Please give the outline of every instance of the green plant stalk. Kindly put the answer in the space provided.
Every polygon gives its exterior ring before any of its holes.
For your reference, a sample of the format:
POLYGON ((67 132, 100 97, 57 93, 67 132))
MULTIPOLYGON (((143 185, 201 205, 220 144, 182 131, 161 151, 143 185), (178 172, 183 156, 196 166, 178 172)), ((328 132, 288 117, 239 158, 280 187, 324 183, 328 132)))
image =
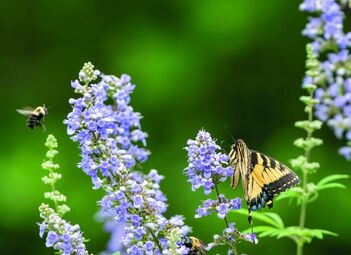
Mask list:
MULTIPOLYGON (((55 199, 54 201, 54 205, 56 213, 58 213, 58 203, 55 199)), ((52 192, 56 192, 55 185, 56 184, 51 184, 51 188, 52 192)), ((50 173, 54 172, 52 171, 54 170, 50 170, 50 173)))
MULTIPOLYGON (((56 199, 52 199, 54 203, 54 208, 56 213, 59 213, 58 208, 59 205, 57 200, 56 199)), ((50 183, 50 186, 52 194, 55 194, 56 193, 55 182, 51 182, 53 183, 50 183)), ((51 168, 48 169, 49 172, 49 177, 50 175, 50 174, 54 174, 56 172, 51 168)), ((51 164, 53 164, 53 160, 54 159, 51 158, 47 159, 51 164)), ((51 150, 51 149, 52 148, 48 149, 51 150)))
MULTIPOLYGON (((301 204, 301 208, 300 212, 299 225, 301 229, 304 229, 305 225, 306 214, 307 210, 307 198, 306 194, 307 190, 307 174, 305 170, 303 173, 303 181, 302 179, 303 185, 304 195, 301 204)), ((303 255, 304 242, 305 241, 301 240, 301 237, 297 237, 296 239, 297 249, 297 255, 303 255)))
MULTIPOLYGON (((302 169, 303 174, 302 183, 304 194, 301 204, 300 216, 299 221, 299 227, 303 230, 305 226, 306 214, 307 210, 308 194, 307 186, 308 182, 308 173, 306 169, 302 169)), ((297 247, 297 255, 303 255, 304 243, 305 243, 302 239, 301 237, 298 237, 296 241, 297 247)), ((311 122, 313 121, 313 107, 310 107, 308 113, 308 121, 311 122)), ((310 160, 310 150, 312 149, 305 149, 305 156, 308 163, 310 160)), ((313 131, 311 130, 307 132, 307 139, 311 139, 313 131)), ((313 98, 313 91, 311 91, 309 96, 312 100, 313 98)))
POLYGON ((159 243, 157 238, 155 234, 152 229, 148 228, 147 229, 148 231, 151 235, 155 243, 161 252, 163 250, 159 243))

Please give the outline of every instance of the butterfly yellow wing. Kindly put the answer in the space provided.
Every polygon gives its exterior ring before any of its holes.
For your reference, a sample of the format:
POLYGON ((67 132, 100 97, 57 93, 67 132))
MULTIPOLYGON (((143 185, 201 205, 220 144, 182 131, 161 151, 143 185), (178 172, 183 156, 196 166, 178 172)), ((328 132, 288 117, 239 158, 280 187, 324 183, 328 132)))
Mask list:
POLYGON ((270 209, 273 205, 273 198, 280 193, 298 184, 300 181, 298 177, 294 172, 284 165, 278 161, 271 158, 261 153, 255 151, 251 151, 251 162, 249 171, 246 177, 246 199, 251 211, 258 210, 262 208, 267 204, 270 209))
MULTIPOLYGON (((236 168, 235 170, 234 168, 234 174, 232 176, 231 182, 231 186, 234 190, 238 186, 240 179, 241 176, 240 169, 236 168)), ((233 164, 237 165, 236 151, 232 149, 229 155, 230 159, 230 165, 234 165, 233 164)))

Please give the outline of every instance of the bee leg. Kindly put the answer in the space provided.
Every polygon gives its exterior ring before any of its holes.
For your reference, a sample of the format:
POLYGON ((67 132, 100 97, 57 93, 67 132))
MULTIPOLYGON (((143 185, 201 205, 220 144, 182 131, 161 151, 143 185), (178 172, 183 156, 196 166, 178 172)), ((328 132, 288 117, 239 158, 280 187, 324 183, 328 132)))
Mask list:
POLYGON ((43 132, 46 132, 46 126, 44 125, 45 124, 40 122, 40 126, 43 128, 43 132))

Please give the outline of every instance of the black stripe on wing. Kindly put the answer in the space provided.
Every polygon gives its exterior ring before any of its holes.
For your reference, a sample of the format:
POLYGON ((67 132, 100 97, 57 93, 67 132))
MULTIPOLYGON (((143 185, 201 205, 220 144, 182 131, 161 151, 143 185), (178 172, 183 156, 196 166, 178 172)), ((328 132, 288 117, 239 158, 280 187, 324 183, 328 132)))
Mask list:
POLYGON ((269 208, 273 208, 273 198, 277 195, 286 190, 300 183, 300 181, 297 175, 287 167, 278 161, 274 160, 274 159, 256 151, 251 151, 251 165, 249 183, 248 188, 249 198, 248 205, 250 209, 254 211, 263 208, 267 204, 269 208))

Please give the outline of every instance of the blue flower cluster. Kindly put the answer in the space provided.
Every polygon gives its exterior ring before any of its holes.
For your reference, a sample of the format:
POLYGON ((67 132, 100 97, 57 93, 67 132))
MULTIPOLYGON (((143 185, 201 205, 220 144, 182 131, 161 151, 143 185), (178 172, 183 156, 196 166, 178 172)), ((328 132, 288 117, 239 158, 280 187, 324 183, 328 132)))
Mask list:
POLYGON ((206 200, 200 205, 196 211, 195 218, 198 218, 209 215, 213 213, 217 213, 218 218, 223 219, 227 227, 223 232, 223 235, 214 235, 214 242, 208 246, 208 250, 217 245, 228 245, 230 247, 230 252, 236 251, 236 241, 243 240, 253 242, 252 236, 248 237, 247 235, 241 234, 238 230, 233 227, 235 223, 228 223, 227 214, 232 210, 239 210, 242 206, 242 201, 239 197, 232 199, 227 199, 224 195, 219 193, 218 186, 221 182, 223 182, 234 173, 234 169, 229 164, 229 156, 221 152, 221 147, 217 145, 215 141, 211 137, 210 133, 204 130, 200 130, 194 140, 189 139, 185 148, 188 153, 187 157, 188 161, 188 166, 185 170, 189 178, 193 191, 201 187, 204 187, 204 194, 209 195, 214 189, 217 199, 215 200, 210 199, 206 200))
POLYGON ((120 237, 125 235, 124 228, 128 225, 126 224, 116 224, 114 220, 111 218, 106 218, 99 214, 97 217, 99 222, 100 221, 104 221, 105 223, 104 228, 105 226, 105 231, 110 234, 110 238, 107 244, 106 251, 100 253, 100 255, 111 255, 118 251, 122 254, 126 252, 121 242, 120 241, 120 237))
MULTIPOLYGON (((123 185, 117 185, 112 189, 107 191, 107 195, 100 201, 101 209, 101 213, 106 217, 113 217, 115 223, 125 226, 119 238, 124 247, 126 247, 128 254, 154 254, 159 254, 160 250, 150 238, 150 230, 156 236, 160 236, 164 237, 159 240, 162 252, 166 252, 172 244, 166 237, 172 229, 177 229, 179 237, 186 235, 190 232, 190 228, 184 224, 183 218, 176 216, 168 220, 163 215, 167 208, 166 199, 160 190, 159 183, 163 177, 159 175, 156 170, 152 170, 146 175, 136 172, 131 173, 125 181, 123 185), (145 242, 142 240, 150 240, 145 242)), ((181 253, 172 253, 175 254, 183 254, 181 253)))
POLYGON ((147 176, 137 172, 134 172, 128 175, 128 179, 121 185, 116 184, 115 188, 107 191, 107 193, 100 202, 103 216, 109 216, 114 215, 115 222, 122 223, 130 220, 136 226, 140 226, 142 219, 138 214, 140 210, 147 210, 148 213, 161 214, 165 212, 167 207, 166 199, 159 188, 159 182, 163 177, 159 175, 156 170, 151 170, 147 176), (127 213, 135 210, 135 214, 127 213))
POLYGON ((343 27, 344 14, 341 7, 347 7, 340 4, 335 0, 304 0, 300 6, 300 10, 308 12, 312 14, 317 14, 317 16, 310 17, 308 23, 302 33, 313 40, 312 47, 317 55, 323 48, 330 47, 330 44, 336 44, 339 49, 345 49, 350 46, 351 41, 351 33, 344 34, 343 27))
POLYGON ((320 101, 315 107, 315 114, 317 118, 326 123, 333 129, 337 138, 346 138, 348 145, 342 148, 338 151, 348 159, 351 159, 351 69, 350 65, 351 61, 351 56, 348 51, 351 46, 351 32, 345 32, 344 29, 345 10, 349 8, 350 1, 322 0, 306 0, 300 5, 300 9, 311 14, 308 23, 302 33, 314 41, 311 43, 314 53, 317 55, 320 62, 320 74, 313 79, 309 76, 305 77, 304 84, 316 84, 318 88, 315 93, 315 98, 320 101))
POLYGON ((149 153, 145 148, 147 134, 141 130, 140 123, 141 115, 133 110, 130 104, 130 95, 136 86, 131 83, 131 78, 127 75, 123 75, 119 78, 112 75, 105 75, 95 69, 91 63, 86 63, 79 75, 79 81, 72 82, 72 86, 81 97, 69 101, 73 108, 64 122, 67 126, 67 132, 73 141, 79 142, 82 158, 79 166, 92 180, 94 189, 101 188, 105 191, 105 195, 99 203, 102 216, 109 220, 113 219, 114 223, 124 227, 118 232, 122 235, 118 238, 127 254, 186 254, 186 247, 178 244, 182 236, 187 235, 190 230, 184 223, 181 217, 174 217, 168 220, 163 215, 167 208, 166 198, 161 191, 159 184, 163 177, 155 170, 151 170, 147 175, 136 171, 140 164, 147 160, 149 153))
POLYGON ((237 210, 241 208, 242 207, 242 203, 240 198, 228 199, 225 198, 223 194, 220 194, 218 200, 213 200, 209 199, 203 202, 203 203, 196 211, 195 219, 196 218, 200 218, 200 217, 209 215, 214 212, 217 212, 217 216, 222 219, 224 219, 230 210, 237 210))
MULTIPOLYGON (((95 84, 80 84, 77 80, 72 82, 72 86, 76 93, 82 94, 82 97, 77 99, 70 99, 69 103, 72 105, 73 109, 68 115, 64 122, 67 126, 67 132, 75 142, 79 142, 82 153, 82 159, 79 165, 82 170, 91 177, 95 188, 101 188, 102 182, 99 176, 99 170, 102 177, 106 178, 114 179, 114 176, 124 174, 128 168, 134 167, 138 162, 141 163, 145 161, 149 154, 147 150, 139 146, 138 142, 145 146, 147 134, 140 129, 140 123, 141 115, 133 110, 129 104, 130 100, 130 95, 135 87, 131 82, 129 75, 122 75, 120 79, 111 75, 103 75, 98 71, 94 71, 95 78, 101 78, 101 81, 95 84), (108 158, 100 157, 108 154, 108 158)), ((84 71, 79 75, 84 77, 84 71)))
POLYGON ((44 233, 47 233, 46 238, 46 247, 52 247, 60 253, 58 254, 67 255, 75 254, 78 255, 89 255, 86 249, 84 242, 85 240, 81 233, 79 225, 72 225, 68 222, 63 219, 51 208, 47 204, 42 204, 39 209, 40 211, 40 215, 44 220, 40 225, 40 230, 39 236, 43 239, 44 233))
POLYGON ((203 186, 205 195, 210 194, 215 185, 226 180, 228 177, 232 176, 234 171, 232 167, 228 165, 229 156, 223 153, 217 152, 220 148, 216 143, 211 137, 209 133, 204 130, 200 130, 197 135, 195 140, 188 139, 186 149, 188 153, 188 166, 185 170, 189 178, 193 191, 203 186))
MULTIPOLYGON (((235 225, 231 223, 228 227, 223 230, 222 234, 218 235, 218 234, 214 235, 214 240, 213 242, 208 244, 208 249, 210 249, 214 247, 214 246, 223 245, 228 245, 228 243, 234 246, 237 240, 242 240, 250 242, 256 244, 258 243, 258 239, 257 239, 255 234, 251 233, 252 234, 243 234, 238 231, 234 226, 235 225)), ((231 249, 229 249, 227 254, 233 254, 231 249)))

